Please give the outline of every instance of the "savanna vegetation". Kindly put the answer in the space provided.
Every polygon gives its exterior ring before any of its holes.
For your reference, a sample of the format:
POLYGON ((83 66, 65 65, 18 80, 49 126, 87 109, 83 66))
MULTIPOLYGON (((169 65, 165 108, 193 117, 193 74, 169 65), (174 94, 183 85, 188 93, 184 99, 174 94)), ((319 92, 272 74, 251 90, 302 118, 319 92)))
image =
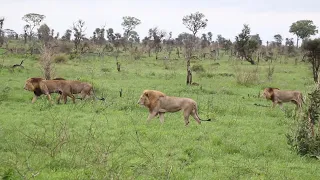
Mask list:
MULTIPOLYGON (((183 32, 174 38, 172 33, 153 27, 149 29, 149 35, 141 40, 134 28, 144 22, 135 17, 125 16, 122 23, 124 33, 114 32, 111 27, 98 27, 92 34, 86 31, 86 23, 81 20, 75 22, 72 29, 67 29, 62 36, 44 23, 45 15, 31 13, 21 17, 26 23, 23 34, 19 34, 5 27, 5 19, 0 19, 0 109, 0 178, 5 179, 320 179, 320 136, 319 119, 320 95, 319 88, 320 40, 309 38, 319 32, 311 20, 301 20, 294 22, 288 30, 297 36, 296 46, 293 39, 283 37, 279 34, 274 34, 274 40, 265 40, 265 46, 258 34, 254 35, 250 34, 250 26, 246 23, 234 39, 227 39, 220 35, 214 38, 211 32, 199 35, 199 29, 205 29, 209 21, 200 11, 182 17, 182 22, 190 33, 183 32), (106 100, 77 100, 74 105, 69 98, 67 104, 50 104, 44 96, 31 105, 32 93, 23 89, 25 80, 30 77, 41 77, 47 79, 58 77, 84 81, 93 84, 96 94, 106 100), (147 123, 148 109, 137 104, 139 97, 144 89, 156 89, 171 96, 190 97, 198 103, 200 117, 213 119, 198 125, 192 118, 189 125, 185 127, 181 113, 165 113, 165 121, 162 125, 157 118, 147 123), (271 109, 271 101, 261 98, 260 93, 266 87, 276 87, 282 89, 302 91, 306 102, 301 113, 296 113, 294 103, 285 103, 283 111, 278 107, 271 109)), ((55 99, 59 94, 51 94, 55 99)))

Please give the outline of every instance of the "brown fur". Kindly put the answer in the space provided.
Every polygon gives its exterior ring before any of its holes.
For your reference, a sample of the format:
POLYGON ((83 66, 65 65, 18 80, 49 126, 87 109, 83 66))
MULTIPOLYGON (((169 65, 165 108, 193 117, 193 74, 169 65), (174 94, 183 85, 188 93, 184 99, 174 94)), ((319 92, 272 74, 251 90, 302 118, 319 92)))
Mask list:
MULTIPOLYGON (((69 84, 71 88, 71 93, 74 94, 81 94, 81 99, 85 99, 88 95, 88 97, 95 93, 93 93, 93 87, 90 83, 78 81, 79 80, 65 80, 65 82, 69 84)), ((58 100, 59 102, 61 98, 67 99, 66 98, 66 96, 60 95, 60 96, 58 100)))
MULTIPOLYGON (((189 125, 189 116, 192 115, 195 120, 200 124, 201 124, 201 120, 198 115, 198 112, 197 103, 193 100, 189 98, 167 96, 163 93, 159 91, 153 90, 144 90, 142 95, 140 97, 138 104, 142 105, 148 108, 149 110, 149 115, 147 121, 149 121, 157 115, 159 114, 160 120, 162 124, 164 121, 164 113, 167 112, 177 112, 181 110, 183 111, 185 121, 185 125, 189 125)), ((210 121, 210 118, 209 120, 206 121, 210 121)))
POLYGON ((263 98, 264 96, 267 100, 271 100, 273 103, 273 107, 275 107, 278 103, 280 107, 282 110, 282 103, 292 102, 292 103, 296 104, 297 108, 299 108, 301 111, 302 105, 303 101, 304 102, 302 94, 300 91, 292 90, 280 90, 279 88, 275 88, 270 87, 263 89, 263 98))
POLYGON ((33 97, 32 102, 33 103, 35 102, 40 95, 45 94, 50 102, 52 103, 50 94, 53 93, 59 93, 59 94, 71 97, 74 103, 75 103, 75 99, 71 92, 71 90, 70 85, 69 85, 63 81, 59 80, 46 80, 42 78, 30 78, 26 80, 25 84, 24 89, 29 91, 33 91, 35 96, 33 97))

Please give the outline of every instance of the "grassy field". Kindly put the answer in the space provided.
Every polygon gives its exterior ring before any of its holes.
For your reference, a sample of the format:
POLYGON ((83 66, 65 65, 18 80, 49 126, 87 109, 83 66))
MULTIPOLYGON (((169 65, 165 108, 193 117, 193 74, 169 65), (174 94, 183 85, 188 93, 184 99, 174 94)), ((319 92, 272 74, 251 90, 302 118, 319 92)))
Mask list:
POLYGON ((93 84, 98 95, 106 97, 106 101, 79 101, 73 104, 69 98, 68 104, 50 105, 45 97, 39 98, 35 104, 30 104, 34 93, 23 90, 24 83, 27 78, 42 76, 38 61, 34 58, 27 59, 24 63, 25 68, 12 70, 6 67, 20 62, 22 58, 12 57, 3 57, 0 62, 4 67, 0 68, 0 177, 7 179, 35 178, 36 179, 320 179, 320 161, 296 155, 287 144, 286 134, 290 131, 294 105, 285 103, 285 112, 278 108, 271 109, 271 102, 256 96, 262 88, 269 86, 277 87, 281 89, 300 89, 304 95, 312 89, 313 83, 311 72, 308 64, 299 63, 295 65, 293 61, 276 62, 272 81, 268 81, 267 76, 268 64, 264 62, 259 65, 257 71, 258 78, 250 85, 237 84, 237 77, 242 76, 244 72, 252 71, 257 68, 245 62, 236 62, 225 57, 218 61, 208 60, 193 60, 192 64, 203 65, 205 72, 193 72, 193 80, 201 86, 185 86, 186 63, 183 59, 166 61, 147 58, 136 60, 120 58, 121 72, 117 72, 114 58, 103 58, 89 57, 55 65, 55 77, 84 80, 93 84), (136 104, 143 89, 156 89, 172 96, 191 97, 198 102, 200 118, 214 118, 213 122, 203 122, 200 126, 190 117, 190 125, 185 128, 182 113, 165 113, 165 122, 161 125, 157 117, 147 124, 148 110, 136 104), (123 97, 119 97, 119 90, 123 89, 123 97), (256 106, 255 104, 266 105, 270 107, 256 106))

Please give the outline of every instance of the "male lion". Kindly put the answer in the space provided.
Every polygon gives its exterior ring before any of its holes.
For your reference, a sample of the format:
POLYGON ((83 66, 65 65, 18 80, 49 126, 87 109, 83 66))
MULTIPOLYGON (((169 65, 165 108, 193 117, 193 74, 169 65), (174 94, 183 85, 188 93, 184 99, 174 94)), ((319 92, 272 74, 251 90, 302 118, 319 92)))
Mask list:
MULTIPOLYGON (((64 96, 68 96, 72 98, 72 99, 75 104, 75 98, 72 94, 70 85, 65 82, 61 80, 46 80, 42 78, 30 78, 26 80, 25 84, 24 89, 29 91, 33 91, 35 95, 32 100, 32 103, 34 103, 40 95, 45 94, 50 102, 52 103, 50 93, 58 93, 64 96)), ((66 104, 66 99, 65 102, 66 104)))
MULTIPOLYGON (((100 98, 96 97, 94 92, 93 87, 90 83, 78 81, 79 80, 66 80, 62 78, 67 84, 69 84, 71 88, 71 93, 74 94, 81 94, 81 98, 79 99, 85 99, 88 95, 88 97, 92 95, 96 98, 100 100, 104 100, 104 98, 100 98)), ((59 98, 58 99, 58 103, 63 97, 66 101, 67 96, 61 94, 59 98)))
POLYGON ((165 112, 176 112, 182 110, 184 115, 185 125, 187 126, 189 123, 189 116, 192 115, 194 119, 199 123, 197 124, 201 124, 201 121, 209 121, 212 119, 204 120, 200 119, 198 112, 197 104, 193 99, 180 97, 167 96, 163 93, 159 91, 153 90, 144 90, 142 95, 140 97, 138 104, 142 105, 148 108, 149 110, 149 115, 147 120, 148 122, 157 115, 159 114, 160 122, 163 123, 164 121, 164 116, 165 112))
POLYGON ((297 105, 295 106, 301 110, 302 106, 302 103, 304 103, 303 97, 301 92, 300 91, 290 90, 280 90, 279 88, 275 88, 269 87, 263 90, 263 98, 264 96, 267 100, 271 100, 273 103, 273 109, 278 103, 280 107, 283 111, 283 108, 282 103, 291 102, 295 104, 297 105))

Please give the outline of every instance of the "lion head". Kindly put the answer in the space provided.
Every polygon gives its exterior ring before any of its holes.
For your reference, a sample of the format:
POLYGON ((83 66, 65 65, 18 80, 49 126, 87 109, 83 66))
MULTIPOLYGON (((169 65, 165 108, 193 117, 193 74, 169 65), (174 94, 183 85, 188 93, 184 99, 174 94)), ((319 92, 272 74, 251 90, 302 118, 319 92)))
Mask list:
POLYGON ((157 100, 158 102, 159 97, 162 97, 167 96, 165 94, 159 91, 155 90, 144 90, 142 95, 141 95, 139 100, 138 103, 138 104, 148 107, 150 109, 151 107, 151 109, 156 106, 157 100))
POLYGON ((24 89, 30 91, 37 91, 35 90, 40 87, 39 86, 40 81, 45 80, 42 78, 30 78, 26 80, 25 84, 24 89))
POLYGON ((263 91, 263 95, 262 96, 267 99, 271 100, 273 96, 274 92, 274 90, 281 90, 278 88, 267 87, 269 88, 265 88, 263 91))

